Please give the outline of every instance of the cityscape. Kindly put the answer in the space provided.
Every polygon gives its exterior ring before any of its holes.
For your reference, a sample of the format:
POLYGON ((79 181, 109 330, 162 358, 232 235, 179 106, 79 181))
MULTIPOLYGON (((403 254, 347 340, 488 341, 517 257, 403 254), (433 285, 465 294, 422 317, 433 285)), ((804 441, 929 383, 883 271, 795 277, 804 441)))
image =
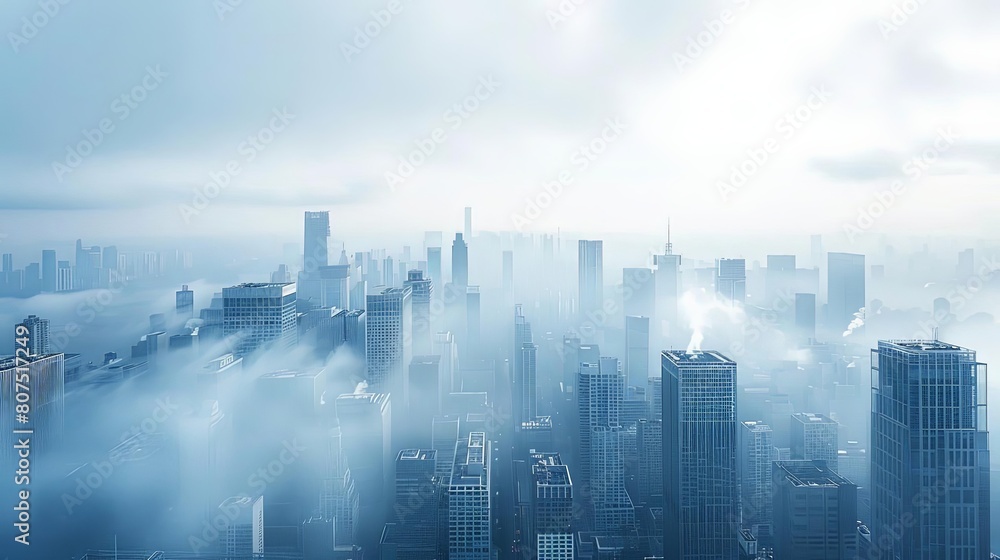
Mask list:
POLYGON ((0 560, 989 560, 1000 558, 1000 477, 999 384, 988 382, 1000 363, 1000 238, 998 74, 1000 5, 901 0, 837 3, 742 0, 613 3, 590 0, 413 3, 408 0, 242 2, 11 0, 0 6, 4 79, 0 125, 0 560))

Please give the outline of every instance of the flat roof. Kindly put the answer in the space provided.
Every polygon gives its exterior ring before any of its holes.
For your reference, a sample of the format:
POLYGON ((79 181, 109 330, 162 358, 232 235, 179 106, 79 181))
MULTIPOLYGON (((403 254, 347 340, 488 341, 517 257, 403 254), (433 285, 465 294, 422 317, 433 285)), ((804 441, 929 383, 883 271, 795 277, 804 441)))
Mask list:
POLYGON ((890 340, 888 341, 879 341, 879 345, 884 345, 894 346, 913 351, 924 352, 942 351, 947 352, 969 352, 970 350, 959 346, 935 340, 890 340))
POLYGON ((686 366, 731 364, 735 365, 735 362, 716 351, 700 351, 688 353, 689 352, 678 350, 665 350, 660 354, 678 366, 682 365, 686 366))
POLYGON ((774 461, 774 467, 785 472, 785 477, 794 487, 827 487, 854 486, 854 484, 830 469, 824 461, 774 461))

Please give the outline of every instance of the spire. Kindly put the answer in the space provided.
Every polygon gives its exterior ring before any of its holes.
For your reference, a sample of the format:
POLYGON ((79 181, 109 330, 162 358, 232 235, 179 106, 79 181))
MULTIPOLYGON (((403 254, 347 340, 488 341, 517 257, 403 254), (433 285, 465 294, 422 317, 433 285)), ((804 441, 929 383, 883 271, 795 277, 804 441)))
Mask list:
POLYGON ((673 249, 671 239, 670 219, 668 216, 667 229, 667 242, 665 246, 665 255, 673 255, 673 249))

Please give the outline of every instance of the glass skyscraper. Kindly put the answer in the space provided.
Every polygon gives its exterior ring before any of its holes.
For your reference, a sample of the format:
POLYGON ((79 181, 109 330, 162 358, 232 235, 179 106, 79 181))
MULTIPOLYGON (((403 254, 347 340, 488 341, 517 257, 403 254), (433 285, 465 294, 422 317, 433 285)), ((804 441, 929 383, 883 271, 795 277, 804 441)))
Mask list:
POLYGON ((735 560, 737 556, 738 512, 737 479, 736 363, 719 353, 712 351, 689 353, 678 351, 663 351, 661 357, 663 386, 662 392, 664 499, 664 557, 685 560, 735 560))
POLYGON ((854 314, 860 311, 865 305, 865 256, 861 254, 839 253, 828 253, 827 311, 827 325, 833 330, 846 330, 848 326, 854 319, 854 314))
POLYGON ((225 336, 239 335, 235 348, 237 355, 244 356, 271 342, 283 348, 290 348, 297 343, 296 306, 296 283, 246 283, 223 289, 223 332, 225 336))
POLYGON ((579 240, 578 266, 579 286, 579 312, 582 314, 598 312, 603 306, 603 241, 579 240))
POLYGON ((936 341, 879 341, 878 348, 872 351, 871 475, 872 479, 872 547, 878 559, 935 560, 984 559, 990 558, 990 498, 986 392, 986 365, 977 362, 975 351, 936 341))
POLYGON ((407 395, 405 368, 409 365, 412 354, 412 318, 411 287, 391 288, 376 288, 376 293, 368 295, 367 301, 366 338, 367 371, 369 390, 381 392, 400 391, 405 406, 407 395))

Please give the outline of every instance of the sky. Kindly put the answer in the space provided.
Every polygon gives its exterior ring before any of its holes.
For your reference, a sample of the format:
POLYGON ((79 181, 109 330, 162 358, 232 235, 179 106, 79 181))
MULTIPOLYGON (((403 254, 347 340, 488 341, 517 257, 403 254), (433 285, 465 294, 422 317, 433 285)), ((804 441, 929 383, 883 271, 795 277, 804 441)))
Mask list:
POLYGON ((987 0, 852 0, 822 3, 787 0, 736 0, 685 2, 582 0, 275 2, 177 0, 172 2, 13 0, 0 3, 0 66, 4 74, 0 110, 0 231, 9 236, 44 218, 78 234, 143 230, 186 235, 299 232, 302 209, 330 210, 335 229, 343 231, 421 231, 460 227, 462 207, 473 206, 478 229, 663 233, 667 216, 684 232, 792 234, 859 231, 901 233, 944 231, 991 237, 1000 198, 991 196, 1000 172, 1000 73, 1000 36, 995 33, 1000 6, 987 0))

